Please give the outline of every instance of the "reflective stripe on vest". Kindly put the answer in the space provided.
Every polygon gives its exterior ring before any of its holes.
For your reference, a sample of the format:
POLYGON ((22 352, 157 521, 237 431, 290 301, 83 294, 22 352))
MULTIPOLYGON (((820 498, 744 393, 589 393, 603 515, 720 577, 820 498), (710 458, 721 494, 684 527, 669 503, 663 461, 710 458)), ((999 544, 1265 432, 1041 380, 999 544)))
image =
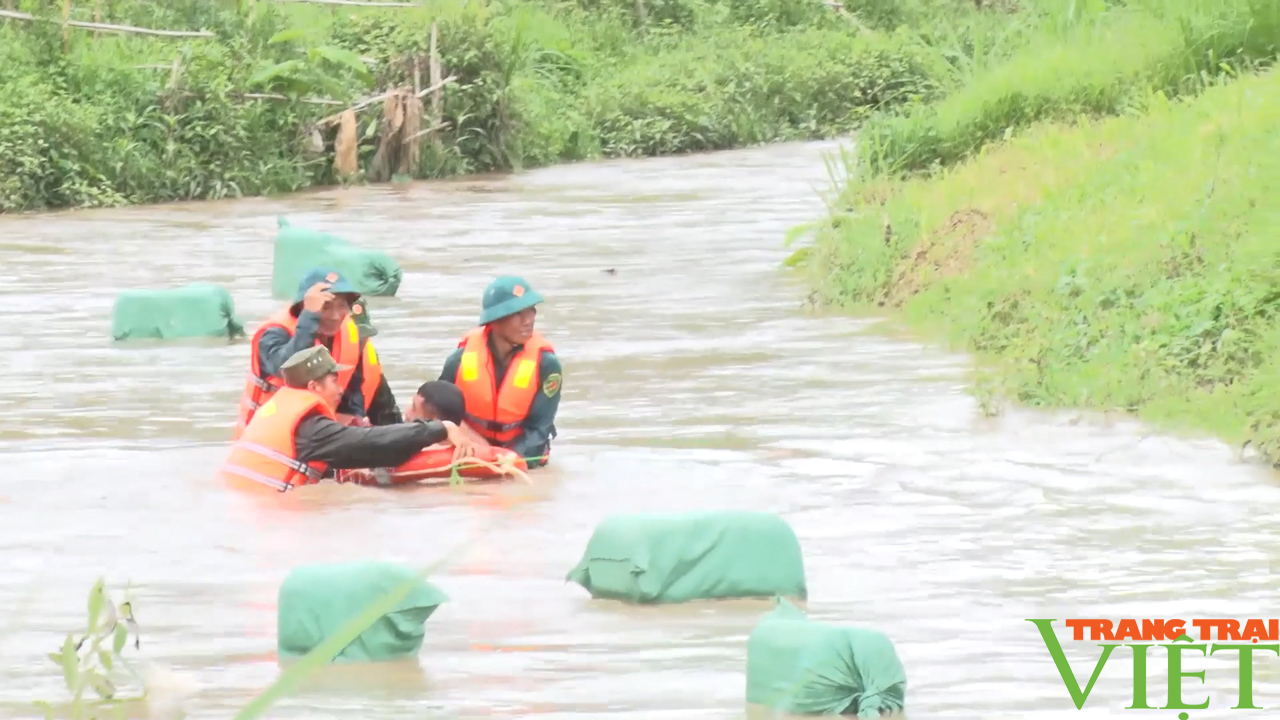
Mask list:
POLYGON ((537 381, 542 350, 555 352, 542 336, 535 332, 530 339, 511 360, 510 367, 499 387, 495 377, 494 365, 488 345, 488 327, 480 327, 470 332, 458 345, 463 350, 456 383, 463 392, 467 409, 467 423, 488 440, 501 444, 510 442, 518 436, 538 390, 537 381))
POLYGON ((295 432, 303 418, 317 410, 326 417, 334 418, 334 412, 323 399, 310 391, 283 387, 271 397, 254 416, 245 429, 242 438, 233 444, 231 452, 222 468, 222 472, 251 480, 283 492, 294 485, 318 482, 322 477, 326 468, 324 463, 305 463, 295 457, 295 432))
POLYGON ((364 346, 364 352, 361 359, 362 367, 362 383, 361 387, 363 398, 364 409, 367 415, 372 404, 374 397, 382 379, 382 370, 377 353, 371 340, 367 339, 364 346))

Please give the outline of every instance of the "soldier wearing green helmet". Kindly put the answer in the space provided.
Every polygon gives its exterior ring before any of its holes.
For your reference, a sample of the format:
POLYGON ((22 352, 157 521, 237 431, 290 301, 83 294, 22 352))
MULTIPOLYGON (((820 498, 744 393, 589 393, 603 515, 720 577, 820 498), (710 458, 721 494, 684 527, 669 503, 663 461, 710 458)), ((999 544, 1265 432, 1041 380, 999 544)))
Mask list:
POLYGON ((501 276, 491 282, 484 292, 478 326, 464 336, 457 348, 446 360, 439 379, 456 384, 464 393, 467 424, 490 443, 514 450, 525 458, 530 468, 543 466, 550 451, 550 440, 556 436, 555 421, 562 384, 562 368, 551 344, 534 329, 538 305, 544 300, 525 279, 514 276, 501 276))

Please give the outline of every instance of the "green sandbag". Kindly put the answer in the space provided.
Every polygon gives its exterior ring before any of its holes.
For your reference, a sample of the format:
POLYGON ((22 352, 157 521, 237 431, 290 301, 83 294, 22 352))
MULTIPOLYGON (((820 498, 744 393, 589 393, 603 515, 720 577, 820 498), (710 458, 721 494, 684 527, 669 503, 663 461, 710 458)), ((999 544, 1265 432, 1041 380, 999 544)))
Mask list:
POLYGON ((309 270, 319 267, 331 268, 341 272, 362 294, 370 296, 395 296, 404 273, 397 262, 389 255, 381 251, 359 247, 336 235, 290 225, 285 218, 279 217, 278 222, 279 230, 275 240, 273 261, 272 296, 278 299, 293 299, 298 289, 298 284, 309 270))
POLYGON ((633 514, 609 516, 596 528, 578 565, 565 578, 582 586, 595 598, 619 600, 643 604, 676 603, 702 599, 788 596, 807 599, 807 589, 800 545, 791 527, 775 514, 750 512, 698 512, 675 515, 661 514, 633 514))
POLYGON ((747 639, 746 702, 790 714, 811 715, 855 715, 862 718, 876 718, 886 713, 905 710, 906 676, 892 643, 883 633, 872 629, 834 626, 814 621, 787 600, 779 598, 778 607, 760 621, 747 639))
POLYGON ((440 604, 449 598, 412 569, 394 563, 377 561, 359 561, 343 563, 306 565, 294 569, 281 584, 278 599, 278 653, 281 658, 297 658, 312 650, 377 601, 407 582, 416 581, 416 586, 393 611, 380 617, 332 660, 364 662, 388 660, 416 655, 421 647, 425 633, 424 624, 440 604))
POLYGON ((229 292, 222 286, 205 283, 198 283, 172 289, 153 289, 125 290, 118 295, 113 308, 111 336, 117 341, 133 339, 173 339, 203 337, 222 337, 233 338, 244 335, 244 324, 236 317, 233 300, 229 292))

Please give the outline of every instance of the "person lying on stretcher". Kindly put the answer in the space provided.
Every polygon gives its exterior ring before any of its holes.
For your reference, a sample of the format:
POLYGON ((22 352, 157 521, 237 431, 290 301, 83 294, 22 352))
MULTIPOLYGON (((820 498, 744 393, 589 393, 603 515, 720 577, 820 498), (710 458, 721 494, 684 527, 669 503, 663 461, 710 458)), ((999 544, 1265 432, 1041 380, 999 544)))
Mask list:
POLYGON ((424 383, 414 397, 412 406, 405 417, 406 421, 418 420, 429 421, 433 420, 450 422, 457 426, 465 435, 471 439, 478 449, 488 447, 490 443, 464 423, 466 415, 465 399, 462 390, 451 382, 437 380, 424 383))
MULTIPOLYGON (((405 422, 421 421, 426 422, 436 421, 450 424, 466 438, 471 441, 467 456, 490 445, 487 441, 463 422, 465 415, 465 401, 462 391, 452 383, 437 380, 424 383, 413 398, 412 406, 404 416, 405 422)), ((362 484, 376 484, 375 476, 376 470, 361 470, 344 471, 338 481, 343 482, 354 482, 362 484)), ((427 447, 451 446, 451 442, 446 440, 427 447)), ((455 462, 461 459, 455 455, 455 462)))

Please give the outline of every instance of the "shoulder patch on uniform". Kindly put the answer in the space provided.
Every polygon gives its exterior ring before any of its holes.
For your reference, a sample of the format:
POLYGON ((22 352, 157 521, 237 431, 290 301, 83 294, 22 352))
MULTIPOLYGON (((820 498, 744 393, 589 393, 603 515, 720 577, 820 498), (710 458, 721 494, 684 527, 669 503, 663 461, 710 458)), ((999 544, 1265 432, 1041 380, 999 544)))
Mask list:
POLYGON ((559 391, 561 387, 561 382, 562 378, 560 373, 553 373, 546 378, 542 385, 542 393, 548 397, 554 397, 559 391))

